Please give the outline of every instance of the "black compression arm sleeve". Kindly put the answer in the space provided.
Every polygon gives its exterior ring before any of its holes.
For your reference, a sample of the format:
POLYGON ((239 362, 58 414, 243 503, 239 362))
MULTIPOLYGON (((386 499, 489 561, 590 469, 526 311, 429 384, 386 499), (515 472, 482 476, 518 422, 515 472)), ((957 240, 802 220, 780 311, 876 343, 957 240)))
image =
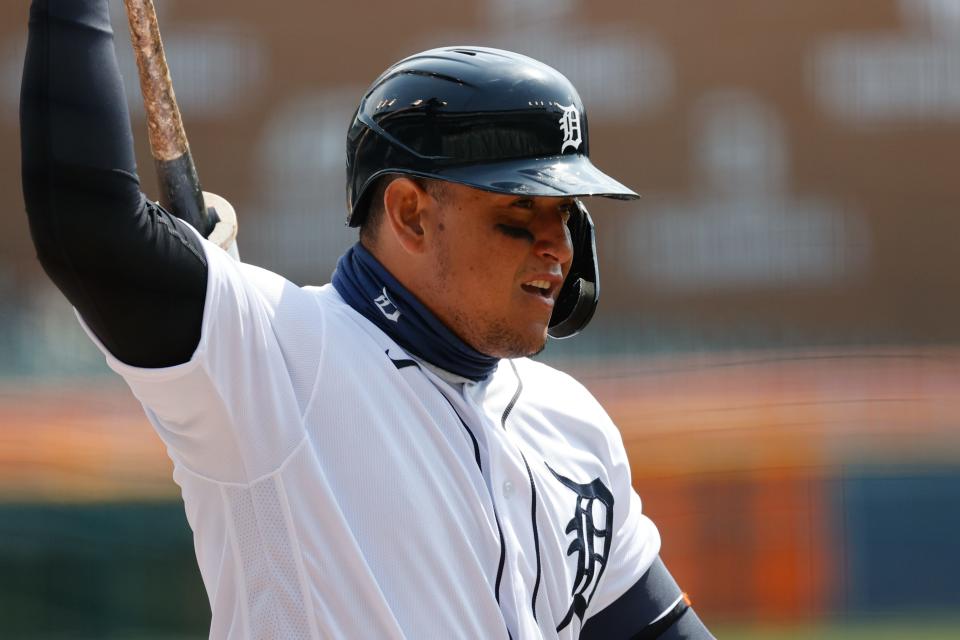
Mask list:
POLYGON ((31 6, 28 43, 21 93, 21 143, 23 190, 33 241, 44 269, 111 353, 125 363, 143 367, 164 367, 188 361, 199 342, 207 269, 201 243, 183 223, 150 202, 140 193, 124 91, 115 56, 107 0, 34 0, 31 6))

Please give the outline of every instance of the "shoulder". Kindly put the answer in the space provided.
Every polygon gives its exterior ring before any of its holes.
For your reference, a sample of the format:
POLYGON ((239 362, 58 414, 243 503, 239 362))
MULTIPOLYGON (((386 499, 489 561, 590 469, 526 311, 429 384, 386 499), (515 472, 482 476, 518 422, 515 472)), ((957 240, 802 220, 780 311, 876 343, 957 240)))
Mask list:
POLYGON ((532 412, 558 431, 554 434, 570 445, 591 450, 602 458, 619 460, 624 457, 622 439, 619 431, 600 403, 585 386, 571 375, 542 363, 525 358, 512 360, 522 385, 521 403, 526 411, 532 412))
POLYGON ((242 276, 248 289, 254 291, 266 302, 275 307, 279 305, 284 297, 303 298, 304 290, 283 276, 264 268, 255 265, 244 263, 237 263, 237 274, 242 276))
POLYGON ((257 309, 271 321, 293 321, 313 319, 334 303, 326 290, 332 288, 329 284, 322 287, 307 286, 303 287, 275 272, 253 264, 240 262, 232 258, 222 250, 204 241, 205 251, 208 263, 208 301, 214 307, 238 305, 242 309, 252 310, 257 309))
POLYGON ((526 358, 519 358, 512 361, 523 386, 523 392, 527 401, 557 411, 561 411, 571 416, 580 416, 586 419, 601 419, 609 422, 609 417, 589 390, 580 382, 572 376, 549 365, 526 358))

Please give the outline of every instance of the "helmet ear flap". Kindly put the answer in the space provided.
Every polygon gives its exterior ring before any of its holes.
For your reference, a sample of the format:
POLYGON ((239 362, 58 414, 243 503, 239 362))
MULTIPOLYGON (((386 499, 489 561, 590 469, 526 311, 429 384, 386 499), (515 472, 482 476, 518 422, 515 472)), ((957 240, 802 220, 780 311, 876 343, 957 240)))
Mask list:
POLYGON ((593 316, 599 299, 599 273, 596 250, 594 224, 586 208, 580 200, 576 198, 577 214, 571 216, 568 222, 574 254, 571 268, 558 296, 551 319, 548 333, 552 338, 560 339, 574 336, 584 328, 593 316))

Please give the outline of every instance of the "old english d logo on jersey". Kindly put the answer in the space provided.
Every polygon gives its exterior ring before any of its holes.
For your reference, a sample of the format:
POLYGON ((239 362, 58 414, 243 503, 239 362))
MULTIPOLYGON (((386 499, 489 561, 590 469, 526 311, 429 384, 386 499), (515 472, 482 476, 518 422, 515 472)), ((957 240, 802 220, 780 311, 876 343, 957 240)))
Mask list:
POLYGON ((388 295, 385 287, 383 287, 382 294, 374 299, 376 305, 387 319, 392 321, 397 322, 401 314, 400 311, 390 299, 388 295))
POLYGON ((557 104, 562 109, 563 114, 559 121, 561 130, 564 136, 560 152, 563 153, 568 147, 572 147, 577 150, 582 142, 581 132, 580 115, 575 105, 567 106, 557 104))
POLYGON ((573 514, 565 529, 565 533, 573 538, 567 550, 567 555, 576 555, 577 569, 571 594, 573 599, 567 612, 557 628, 558 632, 567 626, 575 614, 582 623, 584 614, 595 591, 608 560, 612 539, 613 513, 614 498, 609 489, 597 478, 587 484, 580 484, 559 474, 547 465, 553 476, 575 494, 573 514))

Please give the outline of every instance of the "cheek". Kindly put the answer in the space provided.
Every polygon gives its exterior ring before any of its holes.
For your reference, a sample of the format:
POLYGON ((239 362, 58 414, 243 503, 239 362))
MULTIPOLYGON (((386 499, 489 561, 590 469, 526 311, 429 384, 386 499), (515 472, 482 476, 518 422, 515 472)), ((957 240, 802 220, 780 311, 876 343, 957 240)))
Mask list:
POLYGON ((501 278, 510 265, 515 263, 516 258, 506 250, 501 239, 492 234, 484 233, 478 231, 466 236, 447 243, 447 249, 452 269, 461 274, 468 275, 473 282, 492 281, 501 278))
POLYGON ((455 290, 461 303, 478 315, 482 312, 487 317, 508 315, 515 291, 518 274, 524 262, 527 249, 516 240, 505 238, 496 231, 475 227, 453 235, 449 224, 440 247, 441 265, 444 274, 441 286, 455 290))
POLYGON ((460 280, 463 286, 464 301, 476 316, 491 319, 508 317, 515 302, 512 290, 515 278, 515 274, 506 261, 488 252, 483 252, 476 261, 464 266, 464 275, 460 280))
POLYGON ((468 285, 474 300, 478 305, 503 310, 510 295, 514 276, 513 272, 505 267, 504 262, 487 253, 482 256, 478 262, 469 265, 467 275, 468 285))
POLYGON ((460 298, 475 303, 483 301, 476 296, 488 287, 489 267, 492 261, 477 243, 464 241, 464 238, 452 239, 443 243, 438 254, 438 267, 443 286, 451 288, 450 294, 454 291, 458 292, 460 298))

